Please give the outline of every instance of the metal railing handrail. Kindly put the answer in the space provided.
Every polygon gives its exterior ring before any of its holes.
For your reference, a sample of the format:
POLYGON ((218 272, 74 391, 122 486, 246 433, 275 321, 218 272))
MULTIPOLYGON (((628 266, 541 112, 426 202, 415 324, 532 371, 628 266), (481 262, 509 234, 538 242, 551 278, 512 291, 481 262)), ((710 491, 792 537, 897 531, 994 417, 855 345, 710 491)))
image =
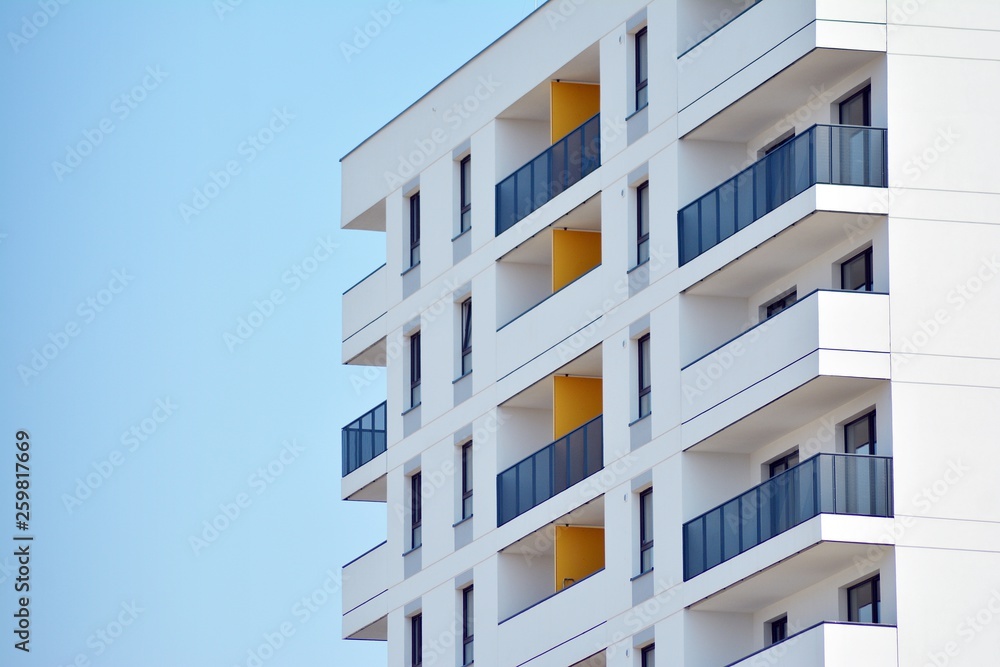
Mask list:
POLYGON ((874 187, 887 187, 887 172, 886 129, 866 126, 815 124, 684 206, 678 212, 678 235, 680 266, 687 263, 781 206, 814 185, 822 183, 874 187), (850 131, 864 137, 864 146, 856 147, 843 142, 843 134, 850 131), (689 248, 689 234, 693 234, 695 248, 689 248), (714 240, 702 241, 708 231, 714 240))
POLYGON ((597 113, 504 178, 496 185, 495 218, 495 235, 499 236, 566 189, 581 180, 599 167, 601 162, 600 129, 600 113, 597 113), (528 208, 519 216, 518 176, 526 172, 532 172, 528 184, 528 208), (569 172, 571 156, 568 148, 573 141, 579 141, 580 163, 577 170, 569 172), (553 156, 563 148, 564 165, 567 169, 559 173, 560 179, 553 176, 553 156), (507 185, 513 181, 513 210, 505 212, 503 193, 507 185), (545 178, 538 184, 538 177, 534 175, 535 164, 540 158, 545 158, 545 178), (591 128, 590 142, 593 146, 588 146, 588 128, 591 128), (557 186, 561 189, 556 193, 552 192, 557 186), (535 192, 536 185, 539 185, 539 192, 535 192))
POLYGON ((502 471, 497 476, 497 525, 500 526, 532 508, 557 495, 558 482, 565 482, 565 486, 560 492, 581 481, 603 468, 603 413, 585 423, 502 471), (535 461, 543 457, 547 457, 549 478, 545 484, 544 492, 536 498, 537 485, 532 483, 531 506, 520 511, 521 490, 517 480, 519 468, 530 462, 533 476, 535 471, 535 461), (578 435, 582 433, 582 475, 578 479, 574 479, 570 446, 578 435), (510 474, 514 474, 515 482, 513 490, 514 498, 514 512, 509 516, 505 516, 503 480, 510 474), (566 462, 565 479, 556 479, 555 451, 561 446, 566 447, 566 462), (588 446, 588 436, 595 427, 598 431, 596 456, 598 465, 592 471, 588 466, 591 456, 588 446))
POLYGON ((342 476, 346 476, 387 451, 387 437, 386 420, 387 400, 379 404, 342 428, 342 476), (365 443, 361 440, 366 434, 370 434, 370 456, 366 458, 363 450, 365 443), (372 425, 368 427, 362 426, 366 418, 370 418, 372 425), (381 410, 381 426, 377 426, 379 422, 378 416, 381 410), (352 443, 352 436, 358 440, 352 443))
MULTIPOLYGON (((869 516, 893 516, 892 487, 892 457, 871 455, 839 453, 819 453, 683 523, 682 530, 685 581, 743 553, 823 513, 869 516), (867 474, 867 496, 851 496, 851 482, 859 484, 863 474, 867 474), (838 461, 852 460, 858 463, 857 476, 853 477, 846 463, 838 467, 838 461), (868 507, 867 511, 850 507, 859 504, 862 499, 868 507), (714 521, 718 515, 718 524, 710 531, 710 521, 714 521), (691 561, 693 552, 699 554, 697 563, 691 561), (737 513, 726 515, 727 508, 734 508, 737 513), (744 532, 745 526, 756 530, 749 533, 744 532), (724 525, 727 519, 730 523, 729 533, 724 525), (883 479, 884 485, 880 487, 878 481, 883 479), (746 513, 745 502, 751 511, 746 513)), ((864 494, 864 488, 857 486, 854 491, 864 494)))

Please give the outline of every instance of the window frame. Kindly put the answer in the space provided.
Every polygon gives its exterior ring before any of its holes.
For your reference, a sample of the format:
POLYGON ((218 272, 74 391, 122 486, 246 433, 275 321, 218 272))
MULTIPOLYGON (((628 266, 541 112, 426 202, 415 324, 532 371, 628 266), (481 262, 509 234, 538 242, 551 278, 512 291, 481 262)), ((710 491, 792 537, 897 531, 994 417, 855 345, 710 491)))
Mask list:
POLYGON ((460 303, 460 378, 472 372, 472 298, 471 296, 460 303))
POLYGON ((472 207, 471 194, 471 155, 467 155, 459 161, 459 178, 460 182, 459 201, 459 234, 462 234, 471 229, 471 211, 472 207))
POLYGON ((637 399, 637 421, 651 414, 651 377, 647 377, 647 374, 651 376, 650 343, 650 334, 647 333, 637 339, 637 386, 638 390, 637 399), (649 372, 645 371, 648 365, 649 372))
POLYGON ((788 638, 788 622, 787 613, 769 622, 768 625, 770 640, 769 645, 773 645, 785 640, 788 638))
POLYGON ((850 428, 863 421, 868 421, 868 446, 870 450, 867 454, 858 454, 860 455, 877 456, 877 432, 876 409, 871 409, 864 414, 848 422, 843 425, 844 447, 844 452, 848 454, 857 454, 857 447, 852 451, 848 450, 849 444, 849 438, 850 428))
POLYGON ((655 642, 641 648, 640 655, 640 661, 641 667, 655 667, 655 642))
POLYGON ((463 444, 461 448, 461 499, 462 503, 461 512, 461 519, 464 520, 473 516, 473 479, 474 453, 472 447, 474 442, 470 441, 463 444))
POLYGON ((654 535, 653 521, 655 513, 653 501, 653 489, 651 487, 639 493, 639 564, 640 574, 645 574, 653 569, 653 559, 654 535), (653 534, 646 535, 647 517, 649 526, 649 532, 653 534))
POLYGON ((421 356, 421 332, 418 331, 410 335, 409 340, 410 362, 410 408, 415 408, 421 404, 421 383, 422 379, 421 356))
POLYGON ((462 620, 462 650, 463 666, 472 664, 474 660, 474 586, 470 585, 462 590, 462 609, 463 613, 462 620))
POLYGON ((420 471, 419 471, 410 476, 410 550, 416 549, 422 546, 422 476, 420 471))
POLYGON ((649 184, 648 180, 636 186, 636 267, 642 264, 649 260, 649 192, 648 186, 649 184), (643 202, 645 199, 645 215, 643 212, 643 202))
POLYGON ((779 314, 793 305, 798 301, 797 294, 797 287, 791 289, 761 306, 764 315, 763 319, 767 320, 779 314), (776 310, 773 309, 780 304, 782 306, 776 310))
POLYGON ((856 623, 877 624, 881 624, 881 613, 880 609, 881 603, 880 573, 846 588, 847 602, 848 622, 856 623), (852 605, 852 594, 856 591, 861 591, 865 587, 869 587, 869 591, 872 601, 872 621, 862 621, 857 619, 859 609, 852 605))
MULTIPOLYGON (((871 127, 871 85, 869 84, 840 101, 837 105, 838 112, 837 116, 839 125, 847 125, 844 121, 844 114, 845 106, 860 97, 863 101, 863 123, 859 126, 866 127, 871 127)), ((857 126, 855 123, 850 125, 857 126)))
POLYGON ((409 268, 417 266, 420 262, 420 239, 421 225, 420 216, 420 193, 419 191, 409 197, 409 268))
POLYGON ((786 471, 800 462, 800 454, 798 449, 795 450, 775 459, 768 463, 768 480, 786 471), (779 466, 784 466, 781 470, 776 470, 779 466))
POLYGON ((840 263, 841 275, 841 289, 844 290, 860 292, 872 292, 874 275, 873 266, 873 248, 870 246, 840 263), (848 267, 860 259, 863 260, 866 280, 862 288, 857 288, 847 287, 846 274, 848 267))
POLYGON ((635 92, 634 99, 635 113, 648 106, 648 27, 644 26, 634 34, 634 59, 633 63, 635 72, 634 80, 635 92), (645 71, 646 77, 641 78, 643 68, 645 71), (644 102, 640 103, 640 98, 644 98, 644 102))
POLYGON ((410 663, 411 667, 422 667, 422 613, 414 614, 410 619, 410 663))

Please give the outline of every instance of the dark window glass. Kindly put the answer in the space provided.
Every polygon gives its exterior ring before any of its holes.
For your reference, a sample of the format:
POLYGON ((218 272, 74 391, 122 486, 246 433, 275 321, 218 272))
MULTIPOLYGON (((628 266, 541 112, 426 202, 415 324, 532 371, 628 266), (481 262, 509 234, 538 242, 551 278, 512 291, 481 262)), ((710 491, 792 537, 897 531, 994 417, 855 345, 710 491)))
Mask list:
POLYGON ((788 635, 787 632, 788 630, 787 615, 771 622, 770 625, 771 644, 777 643, 786 639, 788 635))
POLYGON ((766 318, 770 318, 786 309, 796 302, 796 293, 795 291, 766 305, 766 318))
POLYGON ((847 290, 871 292, 873 289, 872 249, 869 248, 841 264, 841 288, 847 290))
POLYGON ((652 569, 653 565, 653 498, 652 489, 647 489, 640 494, 640 573, 644 573, 652 569))
POLYGON ((649 259, 649 200, 648 181, 638 186, 636 193, 637 195, 637 250, 636 265, 641 264, 649 259))
POLYGON ((867 455, 876 455, 876 447, 875 412, 873 411, 849 423, 844 426, 845 452, 854 454, 867 455))
POLYGON ((409 198, 409 230, 410 252, 410 266, 416 266, 420 261, 420 194, 416 193, 409 198))
POLYGON ((638 418, 642 418, 651 413, 651 380, 650 357, 650 337, 648 334, 641 337, 638 341, 638 418))
POLYGON ((782 139, 776 142, 764 150, 764 155, 768 155, 791 142, 795 137, 794 131, 793 133, 782 139))
POLYGON ((655 667, 655 645, 651 643, 651 645, 644 647, 641 652, 641 667, 655 667))
POLYGON ((647 29, 643 27, 635 36, 635 107, 637 111, 648 105, 648 67, 647 44, 647 29))
POLYGON ((870 87, 867 87, 840 103, 839 108, 839 121, 841 125, 871 126, 870 109, 870 87))
POLYGON ((782 457, 774 461, 769 464, 769 477, 774 477, 799 463, 799 454, 797 449, 796 451, 782 457))
POLYGON ((461 374, 464 375, 472 371, 472 299, 470 298, 461 303, 461 374))
POLYGON ((421 403, 421 350, 420 333, 418 332, 410 336, 410 407, 415 407, 421 403))
POLYGON ((848 621, 862 623, 880 623, 880 578, 877 574, 875 577, 849 588, 847 592, 848 598, 848 621))
POLYGON ((471 156, 467 156, 460 161, 460 233, 471 229, 471 156))
POLYGON ((411 549, 414 549, 422 545, 422 506, 421 483, 421 475, 419 472, 411 476, 410 500, 411 504, 411 549))
POLYGON ((411 618, 410 625, 411 651, 411 667, 422 667, 422 615, 418 614, 411 618))
POLYGON ((462 591, 463 605, 463 665, 468 665, 474 661, 474 596, 473 587, 470 586, 462 591))
POLYGON ((471 517, 473 513, 473 457, 472 442, 462 445, 462 518, 465 519, 471 517))

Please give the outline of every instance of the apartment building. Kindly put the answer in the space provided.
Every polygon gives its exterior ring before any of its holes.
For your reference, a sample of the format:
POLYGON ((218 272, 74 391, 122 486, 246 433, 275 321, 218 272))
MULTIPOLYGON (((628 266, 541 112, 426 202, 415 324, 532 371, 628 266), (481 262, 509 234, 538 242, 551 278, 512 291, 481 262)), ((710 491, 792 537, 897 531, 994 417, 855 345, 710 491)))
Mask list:
POLYGON ((688 666, 994 666, 1000 663, 1000 188, 995 161, 1000 152, 1000 4, 987 0, 551 0, 342 158, 342 228, 385 234, 385 263, 343 295, 343 362, 387 369, 386 401, 343 428, 342 498, 386 505, 387 540, 343 567, 343 638, 386 641, 388 666, 688 666))

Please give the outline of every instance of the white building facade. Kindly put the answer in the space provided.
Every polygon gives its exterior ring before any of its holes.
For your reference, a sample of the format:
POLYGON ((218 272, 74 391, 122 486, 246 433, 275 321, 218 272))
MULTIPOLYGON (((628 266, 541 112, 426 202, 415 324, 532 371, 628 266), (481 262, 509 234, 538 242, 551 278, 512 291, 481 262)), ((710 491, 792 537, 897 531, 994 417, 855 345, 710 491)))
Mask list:
POLYGON ((343 295, 343 362, 387 368, 387 401, 343 428, 343 499, 386 503, 387 541, 343 567, 343 637, 387 641, 388 665, 703 667, 776 665, 981 667, 1000 664, 1000 185, 995 163, 1000 151, 1000 4, 989 0, 551 0, 342 159, 342 227, 385 233, 387 262, 343 295))

